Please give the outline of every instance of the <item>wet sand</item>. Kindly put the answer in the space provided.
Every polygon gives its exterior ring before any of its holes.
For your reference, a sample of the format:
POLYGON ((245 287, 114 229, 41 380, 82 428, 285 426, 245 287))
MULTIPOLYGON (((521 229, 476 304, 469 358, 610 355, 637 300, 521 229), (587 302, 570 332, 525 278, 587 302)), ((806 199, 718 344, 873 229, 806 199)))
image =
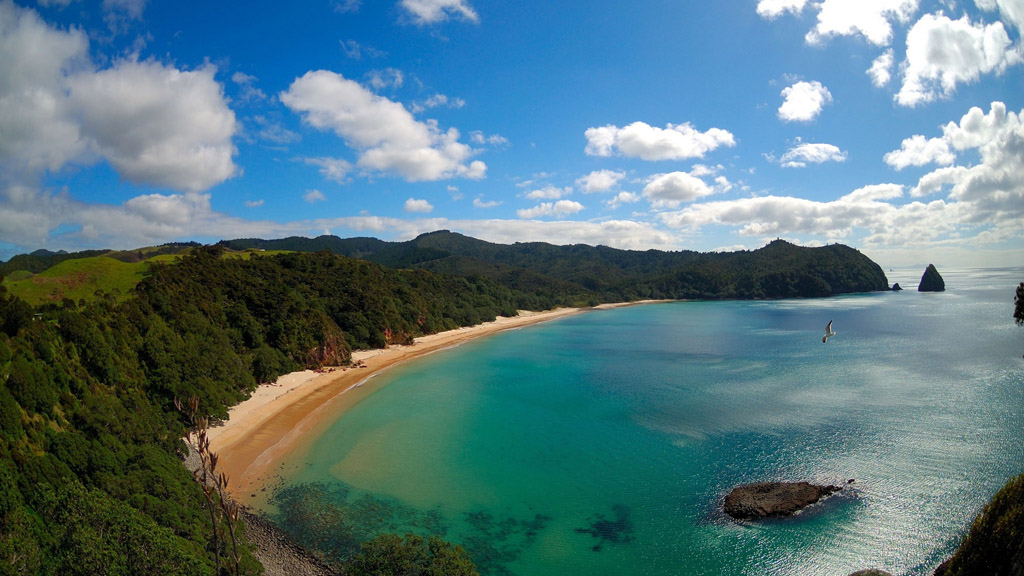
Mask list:
MULTIPOLYGON (((417 338, 412 345, 353 352, 352 362, 362 367, 338 367, 319 372, 308 370, 283 376, 274 383, 261 385, 249 399, 231 408, 227 422, 209 430, 211 449, 219 454, 218 470, 228 473, 230 493, 243 502, 272 479, 273 467, 297 448, 301 440, 326 419, 332 420, 370 394, 373 387, 366 384, 369 378, 394 365, 476 338, 593 309, 562 308, 543 312, 521 311, 518 317, 498 317, 496 321, 417 338)), ((641 303, 641 302, 597 306, 601 309, 641 303)))

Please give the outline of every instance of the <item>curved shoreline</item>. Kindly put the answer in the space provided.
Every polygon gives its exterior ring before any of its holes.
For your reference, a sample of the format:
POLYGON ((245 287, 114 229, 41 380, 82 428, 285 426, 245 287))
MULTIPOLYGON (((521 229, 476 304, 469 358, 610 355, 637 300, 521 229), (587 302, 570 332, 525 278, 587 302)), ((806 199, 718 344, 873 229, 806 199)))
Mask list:
POLYGON ((541 312, 520 311, 517 317, 499 317, 494 321, 417 338, 412 345, 352 352, 352 362, 362 367, 338 367, 320 373, 309 370, 283 375, 275 383, 260 385, 250 397, 232 408, 226 421, 208 431, 212 451, 219 454, 219 469, 228 475, 230 492, 241 502, 268 482, 274 465, 282 461, 328 414, 334 419, 371 393, 372 387, 362 387, 370 378, 397 364, 481 337, 594 309, 605 309, 652 302, 642 301, 603 305, 593 308, 562 308, 541 312))

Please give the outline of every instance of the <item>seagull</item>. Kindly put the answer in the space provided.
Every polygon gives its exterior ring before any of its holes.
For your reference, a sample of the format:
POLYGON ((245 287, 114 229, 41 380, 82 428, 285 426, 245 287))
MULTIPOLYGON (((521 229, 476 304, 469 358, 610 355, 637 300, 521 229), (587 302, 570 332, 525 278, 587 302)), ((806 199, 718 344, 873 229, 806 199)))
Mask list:
POLYGON ((828 338, 833 336, 837 334, 832 330, 832 321, 830 320, 827 325, 825 330, 825 334, 822 339, 822 343, 826 343, 828 338))

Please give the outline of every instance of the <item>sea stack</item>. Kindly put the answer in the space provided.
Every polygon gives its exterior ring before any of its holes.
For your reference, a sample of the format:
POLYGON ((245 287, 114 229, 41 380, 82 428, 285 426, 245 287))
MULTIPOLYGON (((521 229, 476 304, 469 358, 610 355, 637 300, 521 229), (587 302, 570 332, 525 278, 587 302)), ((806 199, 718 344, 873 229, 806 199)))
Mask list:
POLYGON ((901 291, 903 290, 899 283, 897 282, 896 284, 895 282, 891 289, 893 291, 901 291))
POLYGON ((933 264, 929 264, 921 279, 918 289, 919 292, 940 292, 945 290, 945 285, 943 279, 933 264))

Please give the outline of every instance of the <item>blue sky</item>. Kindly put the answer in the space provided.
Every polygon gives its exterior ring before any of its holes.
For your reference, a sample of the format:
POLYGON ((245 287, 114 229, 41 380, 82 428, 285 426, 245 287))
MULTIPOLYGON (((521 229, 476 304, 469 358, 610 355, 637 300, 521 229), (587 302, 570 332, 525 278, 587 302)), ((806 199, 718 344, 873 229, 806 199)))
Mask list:
POLYGON ((441 228, 496 242, 534 241, 698 251, 753 249, 779 237, 807 246, 841 241, 866 253, 884 266, 1019 266, 1024 260, 1024 0, 751 0, 732 2, 500 2, 492 0, 323 0, 296 3, 129 0, 0 2, 0 256, 38 249, 130 248, 169 241, 330 234, 401 240, 441 228))

